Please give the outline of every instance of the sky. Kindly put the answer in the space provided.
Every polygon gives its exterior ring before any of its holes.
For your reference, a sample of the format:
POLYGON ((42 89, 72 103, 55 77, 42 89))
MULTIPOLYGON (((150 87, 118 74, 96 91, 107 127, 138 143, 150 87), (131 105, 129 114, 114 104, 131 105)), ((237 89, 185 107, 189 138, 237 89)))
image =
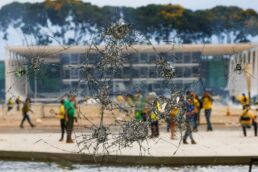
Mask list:
MULTIPOLYGON (((136 7, 145 5, 153 3, 156 4, 166 4, 170 3, 175 4, 179 4, 183 6, 184 7, 194 10, 201 9, 205 9, 214 7, 218 5, 233 6, 238 6, 245 9, 250 8, 254 9, 258 12, 258 0, 82 0, 86 2, 90 2, 93 4, 101 6, 107 5, 118 6, 125 6, 136 7)), ((0 0, 0 7, 4 5, 16 1, 14 0, 0 0)), ((18 2, 41 2, 44 0, 15 0, 18 2)))

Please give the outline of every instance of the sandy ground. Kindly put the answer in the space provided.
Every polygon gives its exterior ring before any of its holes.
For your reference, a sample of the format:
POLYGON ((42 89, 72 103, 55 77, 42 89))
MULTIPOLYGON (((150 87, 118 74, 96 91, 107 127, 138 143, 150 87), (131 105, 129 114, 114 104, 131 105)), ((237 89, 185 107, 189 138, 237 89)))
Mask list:
MULTIPOLYGON (((51 109, 58 113, 58 104, 54 104, 48 105, 37 104, 32 106, 34 113, 31 113, 30 116, 33 122, 37 127, 44 128, 57 128, 59 125, 59 120, 54 114, 50 113, 51 109)), ((230 107, 218 105, 214 105, 213 108, 212 115, 211 119, 212 123, 217 124, 228 126, 239 126, 239 117, 242 112, 241 106, 235 106, 230 107), (229 115, 227 114, 229 109, 229 115)), ((100 107, 96 105, 80 105, 77 113, 79 117, 80 125, 90 127, 93 123, 98 125, 100 117, 99 112, 100 107)), ((20 122, 22 118, 21 112, 14 109, 7 113, 6 107, 0 108, 0 129, 15 128, 19 127, 20 122)), ((104 122, 107 124, 115 123, 116 120, 128 120, 133 118, 133 114, 128 116, 123 113, 116 110, 112 113, 109 111, 105 111, 104 122)), ((201 124, 205 124, 206 122, 204 117, 204 113, 202 110, 201 115, 201 124)), ((25 126, 28 125, 25 121, 25 126)), ((165 123, 162 120, 161 123, 165 123)))

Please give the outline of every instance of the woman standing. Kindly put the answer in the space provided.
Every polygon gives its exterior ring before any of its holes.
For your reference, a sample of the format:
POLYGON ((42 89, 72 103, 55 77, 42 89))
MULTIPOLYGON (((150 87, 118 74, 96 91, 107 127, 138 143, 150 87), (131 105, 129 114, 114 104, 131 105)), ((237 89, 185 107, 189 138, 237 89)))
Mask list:
POLYGON ((61 137, 59 141, 63 141, 65 131, 66 127, 65 113, 64 100, 61 100, 59 109, 59 113, 56 113, 56 115, 59 115, 60 121, 61 133, 61 137))

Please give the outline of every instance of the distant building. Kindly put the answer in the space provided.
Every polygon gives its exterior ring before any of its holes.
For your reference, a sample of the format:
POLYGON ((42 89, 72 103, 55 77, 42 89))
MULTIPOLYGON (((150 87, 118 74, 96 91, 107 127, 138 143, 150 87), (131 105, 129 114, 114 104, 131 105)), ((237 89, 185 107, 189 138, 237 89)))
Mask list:
POLYGON ((246 75, 250 75, 251 81, 251 86, 250 90, 251 92, 251 96, 257 96, 258 94, 258 45, 257 47, 248 49, 240 52, 233 55, 229 62, 229 71, 228 88, 230 95, 238 96, 244 93, 248 96, 247 86, 247 82, 246 75), (247 66, 250 66, 250 69, 247 69, 247 66))
MULTIPOLYGON (((114 76, 113 82, 112 94, 123 92, 132 92, 140 88, 143 92, 154 91, 160 94, 165 94, 169 92, 169 87, 172 86, 181 89, 196 89, 190 87, 196 82, 204 82, 204 87, 215 84, 219 81, 221 86, 225 86, 227 82, 225 77, 213 80, 208 78, 212 76, 217 76, 220 72, 216 70, 216 66, 210 73, 209 66, 213 68, 215 63, 210 63, 209 60, 217 57, 228 58, 233 55, 255 47, 256 46, 251 44, 199 45, 186 45, 157 45, 154 50, 152 46, 148 45, 136 45, 127 50, 127 62, 121 71, 114 76), (164 88, 163 84, 164 80, 156 71, 155 60, 158 54, 175 64, 175 77, 168 83, 168 87, 164 88)), ((80 90, 80 96, 90 95, 90 91, 86 86, 86 82, 83 74, 80 69, 85 62, 85 54, 90 48, 86 46, 79 46, 71 47, 65 50, 61 47, 53 46, 43 46, 25 47, 9 46, 6 50, 5 64, 6 68, 5 75, 6 78, 5 87, 6 98, 14 96, 19 96, 24 97, 28 95, 37 100, 55 99, 72 89, 80 90), (42 58, 39 60, 44 60, 44 64, 40 66, 40 71, 30 69, 31 59, 38 56, 42 58), (20 71, 28 71, 24 76, 20 76, 20 71)), ((100 56, 95 52, 87 53, 89 67, 94 71, 94 65, 100 56)), ((224 66, 221 70, 226 71, 228 66, 224 66)), ((217 66, 220 66, 220 61, 217 61, 217 66)), ((104 49, 100 45, 99 49, 104 49)))

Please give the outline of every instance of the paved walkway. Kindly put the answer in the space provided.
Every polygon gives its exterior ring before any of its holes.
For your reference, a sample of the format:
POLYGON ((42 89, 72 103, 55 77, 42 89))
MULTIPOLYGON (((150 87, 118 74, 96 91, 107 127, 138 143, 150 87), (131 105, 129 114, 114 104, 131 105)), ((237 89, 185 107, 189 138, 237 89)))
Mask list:
MULTIPOLYGON (((248 136, 244 138, 240 129, 231 131, 229 130, 219 130, 212 132, 201 131, 197 133, 194 133, 194 137, 198 145, 185 145, 179 144, 180 139, 173 141, 169 140, 169 134, 162 131, 160 138, 156 139, 150 139, 147 144, 145 141, 142 145, 144 149, 149 149, 149 153, 141 151, 138 144, 134 144, 133 147, 127 148, 120 151, 118 147, 114 146, 109 149, 109 154, 120 155, 139 155, 140 151, 143 155, 152 156, 172 156, 178 148, 178 150, 174 156, 254 156, 258 155, 258 137, 253 137, 253 131, 249 131, 248 136)), ((75 153, 79 151, 78 145, 74 144, 67 144, 64 142, 58 142, 59 137, 59 133, 21 133, 17 134, 11 133, 5 133, 0 135, 0 151, 18 151, 41 152, 64 153, 75 153)), ((83 133, 77 132, 76 133, 77 137, 83 133)), ((84 146, 81 143, 80 147, 84 146)), ((87 150, 85 153, 89 152, 87 150)), ((89 151, 93 151, 92 149, 89 151)))

